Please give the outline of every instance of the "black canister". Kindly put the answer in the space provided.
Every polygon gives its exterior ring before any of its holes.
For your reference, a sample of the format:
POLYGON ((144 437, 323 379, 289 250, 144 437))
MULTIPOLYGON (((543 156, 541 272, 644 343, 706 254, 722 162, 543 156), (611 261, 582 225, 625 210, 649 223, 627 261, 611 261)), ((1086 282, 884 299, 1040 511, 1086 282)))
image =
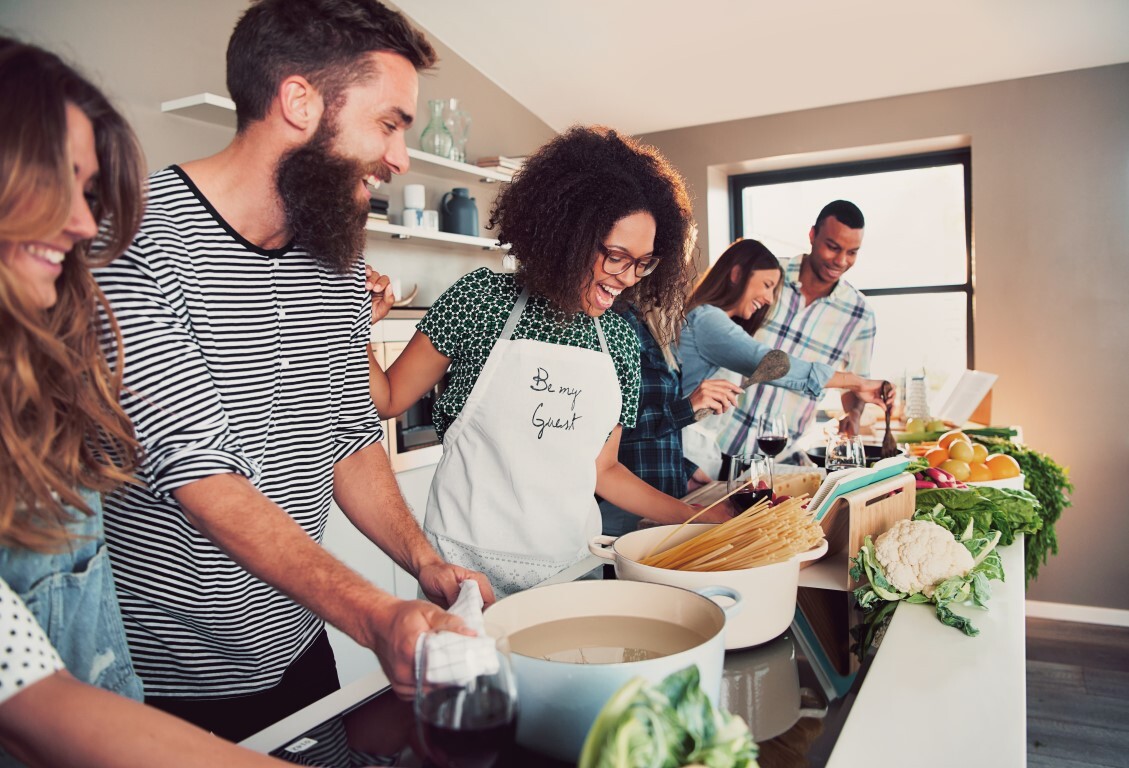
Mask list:
POLYGON ((479 236, 478 213, 475 200, 469 196, 469 190, 465 188, 455 188, 450 192, 444 194, 440 203, 440 229, 446 232, 474 236, 479 236))

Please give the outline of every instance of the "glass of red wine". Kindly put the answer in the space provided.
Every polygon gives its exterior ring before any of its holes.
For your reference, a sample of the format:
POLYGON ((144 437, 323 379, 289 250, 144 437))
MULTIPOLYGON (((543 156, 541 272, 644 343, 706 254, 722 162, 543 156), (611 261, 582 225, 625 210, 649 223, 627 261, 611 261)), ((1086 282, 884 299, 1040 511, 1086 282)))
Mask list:
POLYGON ((517 721, 517 688, 510 661, 508 640, 503 633, 487 626, 487 636, 473 639, 478 644, 470 645, 451 639, 451 632, 429 632, 424 634, 417 648, 416 669, 415 715, 420 739, 427 752, 428 764, 441 768, 491 768, 514 741, 517 721))
POLYGON ((760 417, 757 422, 757 445, 761 453, 773 458, 780 454, 786 446, 788 441, 788 434, 783 416, 778 414, 775 415, 765 415, 760 417))
POLYGON ((727 482, 727 493, 731 494, 729 500, 738 515, 764 499, 772 499, 771 472, 771 459, 757 454, 740 454, 729 457, 729 472, 727 482))

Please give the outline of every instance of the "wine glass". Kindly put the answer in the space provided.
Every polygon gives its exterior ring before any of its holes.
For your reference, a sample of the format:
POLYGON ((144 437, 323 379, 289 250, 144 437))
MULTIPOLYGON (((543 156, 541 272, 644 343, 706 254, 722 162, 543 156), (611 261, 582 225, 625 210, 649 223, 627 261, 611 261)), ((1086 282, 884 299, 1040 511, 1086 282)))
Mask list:
POLYGON ((440 768, 490 768, 513 741, 516 733, 517 689, 509 657, 508 638, 498 629, 487 626, 487 635, 473 638, 449 632, 431 631, 423 634, 416 655, 416 686, 414 706, 419 736, 430 761, 440 768))
POLYGON ((727 493, 732 494, 728 499, 738 514, 742 513, 763 499, 771 499, 772 494, 771 477, 771 459, 757 454, 740 454, 729 457, 727 488, 727 493))
POLYGON ((860 436, 841 433, 833 433, 828 438, 825 460, 825 467, 828 472, 843 469, 864 467, 866 462, 864 445, 860 436))
POLYGON ((771 474, 774 470, 773 464, 776 456, 782 452, 788 443, 788 432, 786 427, 785 420, 781 414, 763 414, 757 421, 757 443, 759 450, 770 458, 769 465, 770 470, 769 487, 775 487, 771 474))

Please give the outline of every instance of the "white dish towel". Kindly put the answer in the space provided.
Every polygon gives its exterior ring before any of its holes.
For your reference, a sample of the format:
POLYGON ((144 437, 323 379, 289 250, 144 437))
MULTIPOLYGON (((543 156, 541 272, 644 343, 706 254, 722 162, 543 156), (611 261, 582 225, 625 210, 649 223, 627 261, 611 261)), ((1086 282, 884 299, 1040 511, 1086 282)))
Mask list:
POLYGON ((427 644, 428 666, 426 672, 426 683, 466 686, 475 680, 477 676, 498 673, 498 661, 496 653, 495 639, 486 634, 482 611, 484 603, 477 581, 470 579, 461 582, 459 595, 454 604, 448 609, 450 613, 461 618, 466 625, 476 633, 475 637, 444 631, 421 634, 417 642, 416 651, 417 680, 421 671, 423 645, 427 644))

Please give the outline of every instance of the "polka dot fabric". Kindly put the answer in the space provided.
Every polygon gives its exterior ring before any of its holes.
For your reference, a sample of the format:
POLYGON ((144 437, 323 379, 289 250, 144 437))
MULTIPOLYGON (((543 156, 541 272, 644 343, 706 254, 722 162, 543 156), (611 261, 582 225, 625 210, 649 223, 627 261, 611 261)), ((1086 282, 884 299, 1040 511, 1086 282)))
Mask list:
MULTIPOLYGON (((438 351, 452 359, 450 382, 434 407, 433 418, 440 438, 462 410, 495 342, 499 337, 520 290, 513 275, 495 273, 485 267, 464 276, 440 296, 417 326, 419 331, 426 335, 438 351)), ((534 295, 530 299, 512 337, 598 350, 600 346, 593 319, 582 313, 569 315, 554 308, 542 297, 534 295)), ((619 380, 622 396, 620 423, 627 428, 635 427, 640 385, 640 348, 637 336, 628 324, 615 312, 606 312, 600 321, 619 380)))
POLYGON ((43 630, 17 594, 13 592, 6 582, 0 579, 0 704, 26 687, 64 668, 64 664, 43 630))

